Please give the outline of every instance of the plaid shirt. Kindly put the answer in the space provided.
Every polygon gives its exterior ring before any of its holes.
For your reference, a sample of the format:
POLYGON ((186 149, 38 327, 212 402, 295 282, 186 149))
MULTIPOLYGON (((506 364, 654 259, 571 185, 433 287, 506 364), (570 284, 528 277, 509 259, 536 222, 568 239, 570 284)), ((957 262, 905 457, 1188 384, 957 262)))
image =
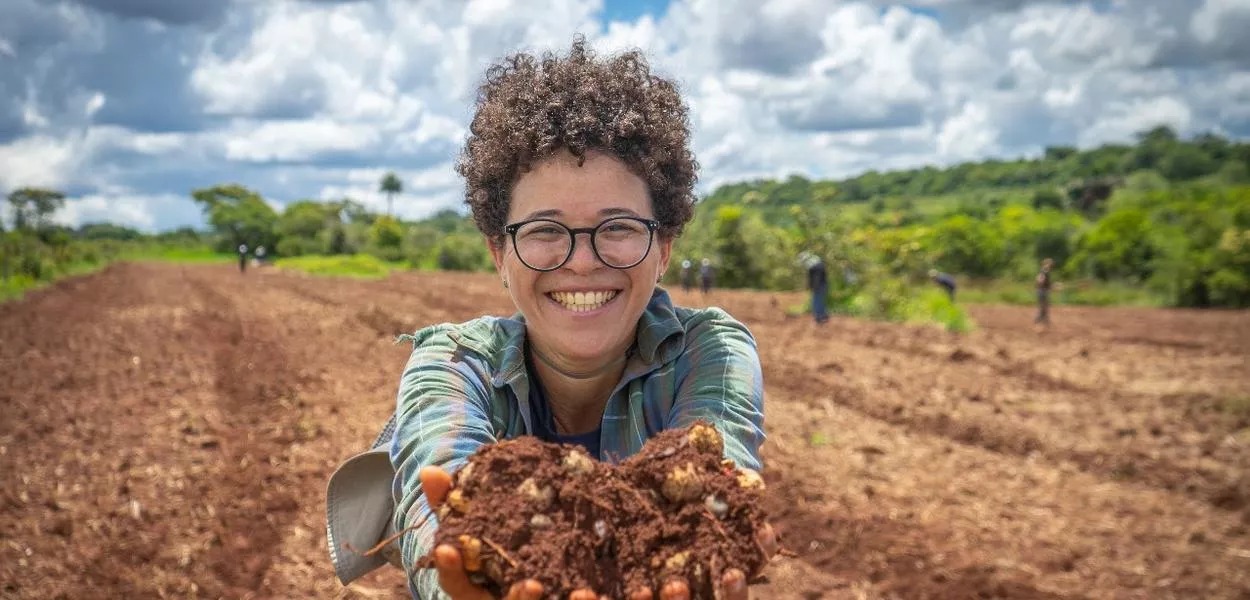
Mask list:
MULTIPOLYGON (((432 549, 437 524, 421 491, 417 473, 425 465, 438 465, 452 473, 480 446, 500 440, 530 434, 529 382, 524 353, 525 323, 520 315, 509 319, 483 317, 460 324, 434 325, 402 338, 415 346, 402 376, 397 401, 397 431, 389 454, 396 469, 394 526, 397 532, 425 519, 422 525, 401 538, 402 564, 409 574, 415 561, 432 549)), ((665 291, 658 287, 638 323, 635 344, 621 380, 607 401, 601 425, 601 459, 615 463, 639 451, 647 439, 665 429, 684 427, 701 418, 716 424, 725 441, 725 456, 744 468, 762 469, 758 450, 764 439, 762 374, 755 342, 748 329, 719 308, 693 309, 674 307, 665 291)), ((420 569, 408 581, 414 598, 443 598, 434 569, 420 569)))

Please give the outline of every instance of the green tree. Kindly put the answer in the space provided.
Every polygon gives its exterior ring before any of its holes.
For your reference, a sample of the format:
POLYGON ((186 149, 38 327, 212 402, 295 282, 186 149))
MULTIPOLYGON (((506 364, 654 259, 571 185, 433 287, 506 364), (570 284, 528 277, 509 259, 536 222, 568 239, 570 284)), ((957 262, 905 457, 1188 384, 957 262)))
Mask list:
POLYGON ((387 172, 380 182, 380 186, 379 190, 387 195, 387 216, 393 215, 393 199, 394 195, 402 193, 403 187, 402 183, 398 176, 393 172, 387 172))
POLYGON ((1168 179, 1174 181, 1185 181, 1194 179, 1214 172, 1219 168, 1220 164, 1199 147, 1187 144, 1177 144, 1167 149, 1159 160, 1158 167, 1160 172, 1168 179))
POLYGON ((1032 205, 1034 209, 1039 210, 1050 208, 1061 210, 1065 209, 1065 203, 1064 196, 1058 191, 1049 187, 1037 190, 1033 195, 1032 200, 1032 205))
POLYGON ((39 229, 46 226, 48 217, 64 205, 65 195, 59 191, 41 188, 29 187, 23 187, 10 192, 7 197, 13 216, 13 229, 18 230, 39 229))
POLYGON ((1072 262, 1087 274, 1103 279, 1127 278, 1140 280, 1150 276, 1152 268, 1151 264, 1157 253, 1150 235, 1150 224, 1147 213, 1140 209, 1124 209, 1111 212, 1101 219, 1079 240, 1072 262))
POLYGON ((140 239, 144 236, 139 230, 111 223, 90 223, 81 225, 77 230, 76 238, 87 240, 108 240, 131 241, 140 239))
POLYGON ((277 250, 280 255, 289 256, 329 253, 334 229, 341 228, 341 207, 336 203, 325 203, 308 200, 303 200, 287 205, 277 221, 276 230, 278 237, 277 250))
POLYGON ((712 250, 717 258, 716 281, 718 286, 729 287, 745 287, 761 289, 776 288, 794 280, 793 260, 796 253, 788 236, 780 229, 767 225, 756 211, 748 211, 738 206, 722 206, 716 210, 713 226, 712 250))
POLYGON ((1207 279, 1206 286, 1209 290, 1211 302, 1217 305, 1231 307, 1250 307, 1250 229, 1244 230, 1230 228, 1224 231, 1214 254, 1213 271, 1207 279))
POLYGON ((369 253, 389 262, 403 259, 403 251, 402 246, 404 238, 404 229, 398 220, 389 216, 381 216, 370 226, 367 249, 369 253))
POLYGON ((493 265, 482 236, 464 232, 445 234, 438 242, 436 252, 436 268, 444 270, 478 271, 489 270, 493 265))
POLYGON ((256 192, 237 184, 224 184, 192 191, 192 198, 204 211, 213 230, 221 236, 217 246, 219 251, 230 252, 239 244, 247 244, 252 247, 263 245, 275 247, 276 238, 275 229, 278 218, 277 214, 256 192))
POLYGON ((939 268, 950 272, 980 277, 996 276, 1005 264, 1003 239, 988 223, 976 220, 964 215, 956 215, 939 222, 932 228, 926 245, 934 252, 936 262, 939 268))

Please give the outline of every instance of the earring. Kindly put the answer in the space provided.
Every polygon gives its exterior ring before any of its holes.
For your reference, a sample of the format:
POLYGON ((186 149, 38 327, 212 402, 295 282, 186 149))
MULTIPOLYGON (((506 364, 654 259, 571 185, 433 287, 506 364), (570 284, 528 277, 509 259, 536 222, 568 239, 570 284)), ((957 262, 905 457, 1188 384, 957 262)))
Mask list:
POLYGON ((503 279, 502 282, 504 288, 507 289, 509 286, 508 281, 505 279, 503 279))

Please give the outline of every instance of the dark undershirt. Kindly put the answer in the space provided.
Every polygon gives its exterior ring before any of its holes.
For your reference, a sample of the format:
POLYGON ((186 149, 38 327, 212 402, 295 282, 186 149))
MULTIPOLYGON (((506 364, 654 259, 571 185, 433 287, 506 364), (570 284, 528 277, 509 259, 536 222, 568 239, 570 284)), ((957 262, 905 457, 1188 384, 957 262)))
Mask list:
POLYGON ((531 419, 534 429, 533 434, 543 441, 550 442, 579 445, 585 448, 591 457, 599 459, 601 431, 601 426, 592 431, 579 434, 567 435, 558 433, 553 414, 540 380, 536 377, 534 369, 527 356, 527 367, 530 382, 529 399, 531 410, 531 419))

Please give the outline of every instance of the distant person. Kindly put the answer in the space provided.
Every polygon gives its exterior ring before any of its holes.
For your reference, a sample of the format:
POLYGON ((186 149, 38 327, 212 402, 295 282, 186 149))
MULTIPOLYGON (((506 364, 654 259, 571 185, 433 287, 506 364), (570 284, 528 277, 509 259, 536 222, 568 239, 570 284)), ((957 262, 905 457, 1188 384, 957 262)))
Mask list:
POLYGON ((811 300, 812 314, 816 324, 823 324, 829 320, 826 304, 828 289, 828 281, 827 270, 823 260, 815 256, 809 256, 806 261, 807 265, 807 285, 812 295, 811 300))
POLYGON ((1050 322, 1049 317, 1050 293, 1052 286, 1051 272, 1053 265, 1053 260, 1050 258, 1045 258, 1041 263, 1041 267, 1035 279, 1037 294, 1038 308, 1038 312, 1034 322, 1040 327, 1048 326, 1050 322))
POLYGON ((702 293, 706 295, 709 293, 714 283, 714 273, 711 261, 707 258, 703 258, 701 262, 699 273, 702 293))
POLYGON ((246 270, 247 256, 249 248, 246 244, 240 244, 237 249, 239 257, 238 261, 240 273, 244 273, 246 270))
POLYGON ((952 304, 955 300, 955 297, 957 285, 955 280, 952 275, 932 269, 928 273, 931 280, 946 291, 952 304))
POLYGON ((255 258, 257 265, 263 266, 266 256, 266 251, 265 246, 261 245, 256 248, 255 253, 255 258))
POLYGON ((688 259, 682 261, 680 273, 680 282, 684 292, 690 293, 694 285, 694 271, 692 267, 692 262, 688 259))

